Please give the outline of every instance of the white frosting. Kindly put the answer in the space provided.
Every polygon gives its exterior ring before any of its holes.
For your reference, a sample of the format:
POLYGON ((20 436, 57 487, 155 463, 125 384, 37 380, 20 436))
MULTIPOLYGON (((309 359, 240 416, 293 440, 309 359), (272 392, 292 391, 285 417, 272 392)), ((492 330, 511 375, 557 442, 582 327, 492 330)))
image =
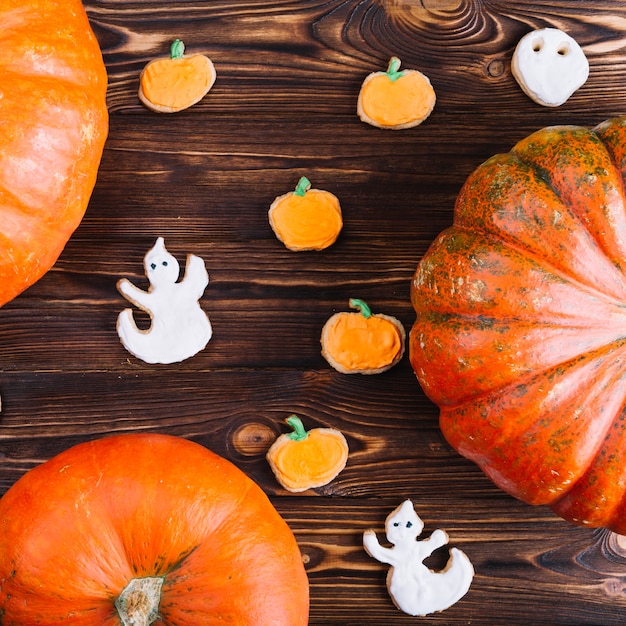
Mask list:
POLYGON ((589 63, 582 49, 574 39, 559 29, 545 28, 528 33, 519 41, 513 56, 511 69, 515 78, 524 92, 538 104, 551 107, 561 106, 579 88, 586 82, 589 74, 589 63))
POLYGON ((167 364, 181 361, 194 355, 205 347, 212 335, 212 325, 197 301, 202 297, 209 280, 204 261, 195 255, 188 255, 184 279, 177 283, 180 269, 176 258, 165 249, 163 237, 159 237, 154 246, 144 257, 145 272, 150 282, 149 291, 143 291, 126 279, 118 281, 117 288, 125 298, 150 315, 152 324, 148 330, 139 329, 134 321, 132 308, 125 309, 118 316, 117 331, 122 343, 127 350, 145 362, 167 364))
POLYGON ((410 500, 406 500, 387 517, 385 526, 387 539, 394 546, 390 548, 381 546, 373 530, 365 531, 363 538, 364 548, 372 557, 391 566, 387 580, 388 591, 396 607, 411 616, 423 616, 449 608, 467 593, 474 576, 473 566, 464 552, 455 548, 450 549, 451 556, 445 568, 437 573, 424 565, 423 561, 436 549, 448 543, 448 537, 444 530, 435 530, 428 539, 421 541, 416 540, 423 530, 423 523, 416 513, 410 500))

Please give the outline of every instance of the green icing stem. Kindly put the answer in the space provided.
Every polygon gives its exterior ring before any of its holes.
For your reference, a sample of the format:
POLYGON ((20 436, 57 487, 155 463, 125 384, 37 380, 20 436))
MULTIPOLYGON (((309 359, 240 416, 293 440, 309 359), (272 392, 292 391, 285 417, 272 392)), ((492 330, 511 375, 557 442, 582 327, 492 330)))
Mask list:
POLYGON ((372 315, 371 310, 369 306, 362 300, 353 298, 349 300, 349 306, 352 308, 358 309, 363 317, 367 319, 372 315))
POLYGON ((394 82, 406 73, 404 70, 400 70, 401 60, 395 56, 390 59, 388 67, 386 74, 392 82, 394 82))
POLYGON ((294 194, 300 196, 304 196, 306 192, 310 189, 311 185, 310 181, 304 176, 300 178, 300 179, 295 189, 294 194))
POLYGON ((172 44, 170 49, 171 59, 179 59, 183 57, 185 48, 184 43, 180 39, 176 39, 172 44))
POLYGON ((293 429, 295 431, 286 435, 291 439, 295 441, 300 441, 305 439, 308 437, 308 433, 305 429, 299 417, 295 415, 291 415, 286 421, 293 429))

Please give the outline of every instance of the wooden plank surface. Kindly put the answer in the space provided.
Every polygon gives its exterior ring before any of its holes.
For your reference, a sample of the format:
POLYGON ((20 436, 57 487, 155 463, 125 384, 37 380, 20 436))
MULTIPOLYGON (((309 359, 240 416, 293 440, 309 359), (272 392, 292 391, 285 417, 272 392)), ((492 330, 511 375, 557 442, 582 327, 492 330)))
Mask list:
MULTIPOLYGON (((311 582, 311 624, 416 624, 393 606, 385 589, 386 567, 368 557, 360 545, 364 529, 375 528, 382 539, 385 516, 405 498, 411 498, 425 523, 424 536, 441 527, 470 557, 477 573, 468 595, 450 610, 419 621, 444 624, 622 624, 626 622, 626 541, 606 531, 574 528, 545 509, 521 504, 495 488, 474 465, 450 449, 437 428, 437 411, 420 389, 406 356, 395 369, 376 377, 344 376, 331 369, 320 354, 319 336, 324 321, 354 296, 366 300, 374 309, 398 317, 408 330, 414 320, 408 290, 414 269, 436 234, 451 223, 454 198, 467 175, 485 159, 542 126, 563 123, 591 126, 626 111, 626 4, 613 1, 502 2, 438 0, 203 0, 85 0, 109 73, 110 133, 89 210, 54 268, 37 284, 0 310, 0 489, 3 493, 26 471, 73 444, 112 433, 154 431, 189 437, 230 459, 260 484, 296 533, 311 582), (169 249, 182 263, 189 252, 204 258, 211 278, 202 303, 214 326, 214 336, 205 351, 178 365, 149 367, 123 350, 115 331, 116 314, 127 305, 114 286, 122 276, 145 288, 142 258, 157 236, 163 236, 169 249), (564 29, 581 44, 592 66, 587 83, 564 106, 549 110, 528 100, 512 77, 509 66, 515 45, 527 31, 547 26, 564 29), (264 458, 267 447, 285 428, 284 419, 294 411, 309 425, 336 426, 346 435, 352 452, 345 470, 331 485, 296 496, 280 490, 264 458), (363 124, 356 115, 356 95, 367 73, 385 68, 391 54, 429 75, 437 93, 436 110, 422 126, 402 132, 381 131, 363 124), (324 253, 289 253, 274 237, 266 217, 272 198, 293 188, 301 174, 341 198, 345 226, 338 242, 324 253), (139 73, 147 61, 166 52, 173 38, 183 38, 189 51, 208 54, 219 74, 212 92, 193 108, 175 115, 157 115, 144 108, 136 97, 139 73)), ((433 556, 432 566, 444 565, 444 553, 433 556)))

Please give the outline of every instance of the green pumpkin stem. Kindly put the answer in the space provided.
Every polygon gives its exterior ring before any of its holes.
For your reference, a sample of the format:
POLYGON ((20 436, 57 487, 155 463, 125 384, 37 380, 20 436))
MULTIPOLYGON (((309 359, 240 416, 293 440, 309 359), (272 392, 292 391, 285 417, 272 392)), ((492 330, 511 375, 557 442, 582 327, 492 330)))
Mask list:
POLYGON ((389 79, 394 82, 399 78, 405 74, 405 70, 400 70, 401 60, 395 56, 390 59, 386 73, 389 79))
POLYGON ((304 176, 300 178, 300 179, 295 189, 294 194, 300 196, 304 196, 306 192, 310 189, 311 185, 310 181, 304 176))
POLYGON ((183 57, 185 48, 184 43, 180 39, 176 39, 172 44, 170 50, 170 54, 172 59, 179 59, 183 57))
POLYGON ((353 298, 349 300, 349 306, 352 308, 358 309, 362 316, 367 319, 372 315, 370 307, 362 300, 353 298))
POLYGON ((293 429, 295 431, 286 435, 291 439, 295 441, 302 441, 308 437, 308 433, 305 429, 303 424, 299 417, 295 415, 291 415, 286 421, 293 429))

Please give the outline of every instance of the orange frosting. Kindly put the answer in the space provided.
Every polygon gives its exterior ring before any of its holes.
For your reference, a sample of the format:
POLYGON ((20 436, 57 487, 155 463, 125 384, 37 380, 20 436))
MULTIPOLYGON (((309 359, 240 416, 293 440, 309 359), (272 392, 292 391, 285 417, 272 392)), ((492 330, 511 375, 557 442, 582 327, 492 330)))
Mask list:
POLYGON ((283 242, 287 248, 294 250, 322 250, 335 242, 343 226, 342 215, 338 198, 326 190, 308 189, 302 195, 294 192, 278 197, 270 208, 270 222, 275 233, 279 240, 283 242))
POLYGON ((268 451, 267 458, 278 480, 282 486, 291 491, 296 492, 325 485, 334 479, 345 466, 348 456, 348 446, 345 438, 339 430, 328 428, 315 428, 305 432, 299 418, 291 416, 287 421, 296 429, 296 433, 289 435, 281 435, 274 443, 268 451))
POLYGON ((211 89, 216 77, 214 66, 209 58, 199 54, 188 56, 182 55, 182 42, 177 41, 179 53, 176 57, 173 49, 172 57, 159 59, 149 62, 145 67, 140 78, 140 93, 143 101, 148 105, 158 110, 179 111, 196 103, 211 89))
POLYGON ((360 313, 346 313, 336 315, 326 335, 325 347, 327 352, 343 367, 350 370, 362 370, 377 369, 390 365, 402 350, 402 338, 399 330, 390 320, 374 315, 365 319, 360 313))
POLYGON ((382 126, 390 127, 410 124, 425 119, 431 112, 434 106, 436 98, 435 92, 428 78, 418 70, 404 70, 403 72, 393 75, 383 72, 378 72, 371 75, 363 83, 360 95, 360 104, 365 115, 372 120, 382 126))

